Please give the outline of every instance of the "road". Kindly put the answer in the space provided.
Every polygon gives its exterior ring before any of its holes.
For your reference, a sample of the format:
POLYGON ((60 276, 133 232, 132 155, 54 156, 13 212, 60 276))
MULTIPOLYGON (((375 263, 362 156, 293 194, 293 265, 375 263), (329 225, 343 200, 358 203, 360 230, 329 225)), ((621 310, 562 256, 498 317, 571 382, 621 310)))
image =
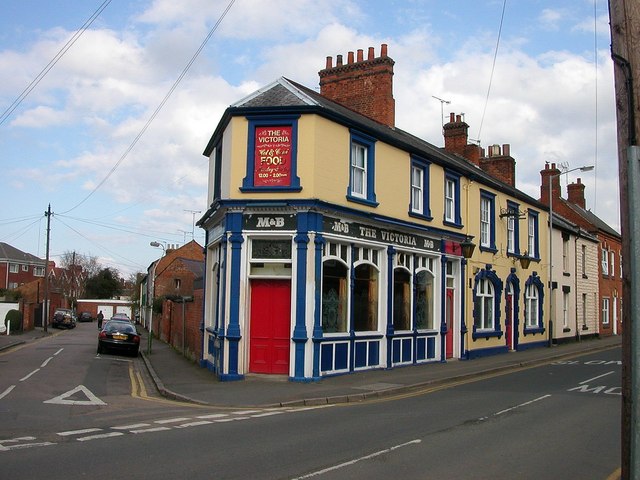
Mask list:
POLYGON ((620 348, 547 365, 363 403, 306 408, 256 409, 224 409, 173 403, 146 393, 138 359, 95 354, 95 324, 81 324, 75 331, 65 332, 53 339, 10 353, 11 361, 1 355, 0 396, 12 385, 16 386, 0 399, 0 468, 3 478, 98 479, 127 475, 133 478, 303 479, 384 478, 429 479, 465 478, 482 479, 607 479, 620 465, 620 348), (57 402, 49 402, 80 386, 86 387, 57 402), (14 366, 18 357, 23 367, 14 366))

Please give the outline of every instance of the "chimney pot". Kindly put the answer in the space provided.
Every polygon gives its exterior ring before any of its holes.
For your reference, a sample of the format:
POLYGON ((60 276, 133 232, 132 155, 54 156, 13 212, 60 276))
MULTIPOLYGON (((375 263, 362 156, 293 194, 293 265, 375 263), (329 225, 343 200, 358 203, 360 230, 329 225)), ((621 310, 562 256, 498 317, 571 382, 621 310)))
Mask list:
POLYGON ((452 112, 450 114, 450 121, 452 124, 455 120, 455 114, 456 113, 452 112))
POLYGON ((387 44, 382 44, 381 47, 381 57, 386 57, 387 55, 387 44))
POLYGON ((456 122, 459 123, 461 122, 461 117, 462 119, 461 115, 457 114, 459 115, 456 115, 456 122))
POLYGON ((347 63, 349 64, 353 64, 354 62, 354 53, 355 52, 351 51, 349 52, 348 53, 348 59, 347 63))
POLYGON ((375 58, 374 47, 369 47, 368 50, 368 60, 373 60, 375 58))
POLYGON ((326 59, 326 69, 331 69, 332 67, 332 58, 331 56, 327 56, 326 59))
POLYGON ((510 156, 510 144, 503 144, 502 149, 503 155, 506 156, 510 156))
POLYGON ((357 52, 357 62, 362 62, 363 60, 363 49, 358 49, 357 52))
POLYGON ((340 54, 336 56, 336 66, 342 66, 343 64, 343 56, 340 54))

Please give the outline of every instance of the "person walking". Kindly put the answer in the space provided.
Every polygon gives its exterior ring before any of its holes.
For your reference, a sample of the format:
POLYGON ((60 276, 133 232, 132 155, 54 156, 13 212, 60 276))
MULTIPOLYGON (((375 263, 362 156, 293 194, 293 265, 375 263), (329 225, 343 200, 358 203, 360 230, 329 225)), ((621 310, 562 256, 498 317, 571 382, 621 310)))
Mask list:
POLYGON ((100 329, 102 328, 102 324, 103 322, 104 316, 101 310, 100 310, 97 316, 98 325, 98 329, 100 329))

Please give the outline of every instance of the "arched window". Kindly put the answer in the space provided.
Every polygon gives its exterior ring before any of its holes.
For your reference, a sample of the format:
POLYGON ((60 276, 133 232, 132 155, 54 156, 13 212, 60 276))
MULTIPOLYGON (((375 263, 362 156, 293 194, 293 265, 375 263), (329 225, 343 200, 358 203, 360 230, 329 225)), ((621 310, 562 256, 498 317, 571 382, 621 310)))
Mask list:
POLYGON ((405 331, 411 329, 411 287, 410 274, 405 268, 394 268, 394 274, 393 323, 394 331, 405 331))
POLYGON ((348 270, 347 266, 337 260, 325 260, 323 264, 322 295, 322 328, 324 333, 342 333, 347 332, 348 324, 348 313, 347 309, 348 289, 348 270))
POLYGON ((415 275, 416 289, 416 302, 415 325, 415 329, 434 329, 434 279, 432 274, 425 270, 421 270, 415 275))
POLYGON ((476 330, 495 330, 495 320, 494 307, 495 295, 493 286, 487 278, 479 280, 475 294, 474 323, 476 330))
POLYGON ((367 263, 363 263, 356 266, 354 270, 355 276, 354 282, 353 301, 354 331, 376 331, 378 328, 378 294, 379 290, 378 271, 373 265, 367 263))
POLYGON ((543 324, 543 306, 544 292, 542 282, 534 271, 525 283, 524 295, 525 319, 525 333, 540 333, 544 331, 543 324))

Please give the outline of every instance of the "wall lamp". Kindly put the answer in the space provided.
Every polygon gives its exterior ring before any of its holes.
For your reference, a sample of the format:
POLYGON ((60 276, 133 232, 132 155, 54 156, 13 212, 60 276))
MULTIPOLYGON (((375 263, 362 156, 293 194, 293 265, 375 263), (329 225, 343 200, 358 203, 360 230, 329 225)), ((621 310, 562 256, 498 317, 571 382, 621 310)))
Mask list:
POLYGON ((462 250, 462 254, 465 259, 468 259, 472 257, 476 245, 472 242, 473 236, 467 235, 466 236, 464 241, 460 243, 460 246, 462 250))

